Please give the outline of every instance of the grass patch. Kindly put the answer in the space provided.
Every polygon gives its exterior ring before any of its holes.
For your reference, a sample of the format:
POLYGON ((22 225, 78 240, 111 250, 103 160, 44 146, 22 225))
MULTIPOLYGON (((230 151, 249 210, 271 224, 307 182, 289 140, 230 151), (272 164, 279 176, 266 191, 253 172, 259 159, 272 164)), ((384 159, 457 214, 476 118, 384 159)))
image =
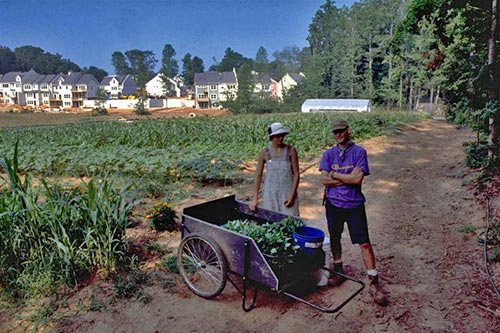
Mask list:
POLYGON ((462 233, 475 233, 478 228, 479 227, 477 227, 473 225, 465 225, 458 228, 458 231, 462 233))

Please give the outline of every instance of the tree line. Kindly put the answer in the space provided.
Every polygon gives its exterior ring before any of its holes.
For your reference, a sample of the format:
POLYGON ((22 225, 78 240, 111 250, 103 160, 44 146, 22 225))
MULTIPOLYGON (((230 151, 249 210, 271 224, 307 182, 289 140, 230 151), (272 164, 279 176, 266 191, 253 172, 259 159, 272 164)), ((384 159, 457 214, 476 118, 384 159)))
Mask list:
MULTIPOLYGON (((207 70, 226 71, 238 70, 238 99, 225 103, 238 113, 261 112, 297 111, 306 98, 369 98, 378 106, 403 110, 417 109, 424 100, 431 111, 441 104, 447 105, 449 118, 460 124, 468 124, 478 130, 478 150, 488 151, 489 156, 498 156, 499 113, 498 109, 499 63, 498 52, 498 13, 497 0, 367 0, 356 2, 350 7, 337 7, 333 0, 327 0, 319 8, 311 21, 307 38, 309 45, 302 49, 293 45, 273 53, 270 61, 266 48, 260 47, 253 58, 249 58, 228 47, 220 61, 214 58, 214 64, 207 70), (256 96, 253 92, 254 73, 267 74, 278 80, 287 72, 302 72, 306 76, 298 85, 286 93, 282 104, 264 95, 256 96)), ((23 46, 11 51, 5 47, 0 47, 0 74, 12 70, 28 70, 32 68, 41 74, 80 70, 73 62, 33 46, 23 46)), ((133 74, 140 88, 154 75, 158 60, 153 52, 134 49, 123 52, 117 51, 111 55, 116 74, 133 74)), ((162 52, 160 72, 169 78, 181 73, 187 85, 193 83, 194 73, 206 71, 203 59, 188 53, 183 56, 181 69, 178 64, 174 47, 166 43, 162 52)), ((81 70, 100 78, 106 73, 92 66, 81 70)))
POLYGON ((0 46, 0 74, 17 71, 24 72, 28 71, 32 69, 40 74, 51 74, 73 72, 82 72, 94 75, 100 82, 108 73, 104 70, 94 66, 85 67, 81 68, 80 66, 68 59, 63 58, 60 54, 53 54, 44 50, 39 47, 26 45, 26 46, 17 47, 13 50, 5 46, 0 46))

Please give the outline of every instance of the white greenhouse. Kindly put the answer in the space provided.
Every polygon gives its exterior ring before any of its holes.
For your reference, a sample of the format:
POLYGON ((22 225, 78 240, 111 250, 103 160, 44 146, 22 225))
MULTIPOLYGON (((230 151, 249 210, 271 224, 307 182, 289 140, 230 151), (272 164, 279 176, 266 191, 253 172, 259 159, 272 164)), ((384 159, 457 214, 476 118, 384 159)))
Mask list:
POLYGON ((372 107, 371 103, 369 99, 306 99, 302 105, 301 111, 305 113, 324 112, 372 112, 372 107))

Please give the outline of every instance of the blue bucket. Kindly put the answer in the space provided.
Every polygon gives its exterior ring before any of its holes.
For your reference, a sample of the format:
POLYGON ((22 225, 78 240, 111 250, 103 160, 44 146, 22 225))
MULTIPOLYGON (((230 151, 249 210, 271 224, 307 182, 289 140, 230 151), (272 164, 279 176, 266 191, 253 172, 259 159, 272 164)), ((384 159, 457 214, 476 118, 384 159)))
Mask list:
POLYGON ((318 250, 322 249, 325 236, 324 232, 322 230, 311 227, 303 226, 296 229, 293 233, 292 237, 295 243, 300 246, 303 251, 307 253, 314 253, 318 250))

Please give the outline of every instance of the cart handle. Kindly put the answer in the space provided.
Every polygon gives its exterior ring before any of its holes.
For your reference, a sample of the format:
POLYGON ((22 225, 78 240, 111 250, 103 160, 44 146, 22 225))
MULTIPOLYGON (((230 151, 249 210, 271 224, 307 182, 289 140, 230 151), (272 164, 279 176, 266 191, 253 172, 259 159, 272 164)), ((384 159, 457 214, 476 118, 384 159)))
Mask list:
POLYGON ((333 313, 337 312, 342 308, 357 295, 365 288, 365 284, 363 281, 353 278, 342 273, 337 272, 333 271, 326 267, 322 267, 321 269, 328 271, 331 273, 335 274, 350 280, 356 283, 360 284, 360 288, 358 289, 346 299, 342 303, 336 307, 332 308, 326 308, 316 304, 309 302, 302 298, 285 290, 282 293, 298 301, 316 309, 326 313, 333 313))

